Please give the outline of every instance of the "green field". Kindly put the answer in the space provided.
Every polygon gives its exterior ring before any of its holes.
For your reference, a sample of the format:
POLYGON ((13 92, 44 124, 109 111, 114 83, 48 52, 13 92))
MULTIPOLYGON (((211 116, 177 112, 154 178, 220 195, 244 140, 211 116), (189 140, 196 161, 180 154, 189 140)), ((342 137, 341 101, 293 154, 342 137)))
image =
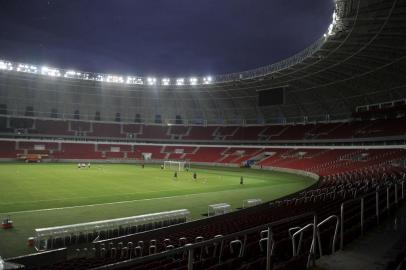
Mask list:
POLYGON ((143 169, 140 165, 118 164, 95 164, 89 169, 78 169, 76 164, 0 164, 0 218, 10 215, 15 224, 15 228, 8 230, 0 230, 0 255, 7 258, 13 256, 29 253, 35 251, 26 247, 26 241, 29 236, 33 236, 35 228, 63 225, 144 214, 185 208, 191 210, 193 219, 204 218, 209 204, 226 202, 231 204, 234 210, 240 208, 243 200, 253 198, 260 198, 267 201, 281 197, 305 188, 312 184, 315 180, 300 176, 283 173, 260 170, 233 168, 207 167, 199 167, 193 166, 189 172, 179 172, 177 179, 173 178, 175 172, 168 170, 161 170, 158 166, 148 165, 143 169), (194 171, 199 178, 195 182, 192 176, 194 171), (244 176, 244 185, 240 185, 240 176, 244 176))

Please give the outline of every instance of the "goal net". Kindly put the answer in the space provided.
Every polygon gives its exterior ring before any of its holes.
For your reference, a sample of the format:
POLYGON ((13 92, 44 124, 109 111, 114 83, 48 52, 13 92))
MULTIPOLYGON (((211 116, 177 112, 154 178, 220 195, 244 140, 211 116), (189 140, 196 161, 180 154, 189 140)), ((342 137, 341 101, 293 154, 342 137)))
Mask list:
POLYGON ((179 171, 184 171, 187 166, 190 166, 184 161, 164 161, 164 169, 169 169, 179 171))

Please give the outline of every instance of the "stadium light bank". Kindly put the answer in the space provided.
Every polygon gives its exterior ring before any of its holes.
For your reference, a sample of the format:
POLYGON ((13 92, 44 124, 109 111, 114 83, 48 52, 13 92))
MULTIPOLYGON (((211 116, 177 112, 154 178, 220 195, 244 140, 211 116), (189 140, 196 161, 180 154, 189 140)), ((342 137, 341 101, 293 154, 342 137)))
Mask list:
POLYGON ((8 71, 26 73, 41 75, 51 77, 59 77, 69 79, 74 79, 95 81, 102 82, 122 84, 155 86, 159 85, 164 86, 176 85, 174 86, 195 85, 205 85, 210 84, 214 81, 211 76, 201 77, 190 77, 189 79, 181 78, 174 79, 166 78, 158 79, 154 77, 126 76, 107 74, 102 74, 77 71, 71 69, 67 70, 46 66, 41 66, 41 67, 30 64, 21 63, 17 63, 5 60, 0 60, 0 71, 8 71))

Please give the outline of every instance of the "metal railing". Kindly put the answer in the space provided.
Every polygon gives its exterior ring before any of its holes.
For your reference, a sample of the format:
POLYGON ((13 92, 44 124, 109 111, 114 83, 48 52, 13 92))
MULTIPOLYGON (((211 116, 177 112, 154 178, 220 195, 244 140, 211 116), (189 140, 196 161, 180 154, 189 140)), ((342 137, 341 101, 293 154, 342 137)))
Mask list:
MULTIPOLYGON (((365 211, 366 207, 365 202, 366 198, 375 197, 374 201, 375 207, 375 216, 377 224, 379 224, 381 214, 388 211, 399 203, 399 186, 401 189, 401 200, 404 201, 404 180, 400 183, 396 183, 383 189, 378 190, 364 195, 360 197, 349 200, 342 203, 340 209, 340 249, 343 250, 344 248, 345 214, 346 205, 353 203, 360 202, 360 218, 359 223, 361 236, 365 235, 364 234, 365 226, 365 211), (380 203, 380 195, 385 195, 385 208, 381 210, 380 203), (391 195, 391 189, 395 190, 391 195), (393 203, 390 202, 393 201, 393 203)), ((372 206, 373 204, 368 205, 372 206)))
MULTIPOLYGON (((311 223, 309 223, 295 232, 292 236, 292 246, 293 256, 297 256, 300 253, 301 245, 303 241, 303 234, 306 230, 313 229, 315 228, 315 224, 311 223), (298 242, 296 246, 296 243, 295 236, 300 235, 299 241, 298 242)), ((312 248, 314 243, 312 241, 312 248)))
POLYGON ((336 215, 332 215, 322 221, 317 225, 317 235, 319 250, 320 257, 324 256, 323 255, 321 239, 320 234, 320 227, 325 224, 331 220, 336 220, 336 224, 334 233, 333 238, 331 250, 332 250, 332 253, 335 253, 336 242, 338 233, 338 231, 340 224, 340 218, 336 215))
MULTIPOLYGON (((300 215, 283 219, 259 226, 234 233, 191 244, 187 244, 182 247, 176 248, 159 253, 122 261, 117 263, 94 268, 92 270, 113 269, 118 269, 118 268, 136 265, 153 261, 172 257, 181 254, 187 254, 187 265, 188 270, 193 270, 195 259, 195 251, 207 247, 220 244, 223 246, 226 241, 232 242, 249 234, 266 231, 267 236, 259 241, 266 239, 267 248, 266 251, 266 270, 272 270, 272 258, 275 241, 273 238, 273 228, 277 226, 308 218, 313 218, 313 222, 311 225, 313 229, 312 238, 312 245, 309 251, 308 264, 312 261, 315 265, 315 258, 314 254, 315 248, 317 216, 315 212, 309 212, 300 215)), ((238 256, 242 256, 246 242, 244 241, 242 249, 238 255, 238 256)), ((219 264, 222 260, 222 254, 220 251, 219 256, 219 264)))

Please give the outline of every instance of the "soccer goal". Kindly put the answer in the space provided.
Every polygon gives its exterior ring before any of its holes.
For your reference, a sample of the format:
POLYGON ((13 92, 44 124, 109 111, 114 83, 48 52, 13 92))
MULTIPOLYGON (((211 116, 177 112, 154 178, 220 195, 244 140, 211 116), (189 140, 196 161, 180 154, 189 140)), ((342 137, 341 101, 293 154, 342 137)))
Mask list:
POLYGON ((179 171, 183 171, 190 168, 190 163, 185 161, 164 161, 164 169, 169 169, 179 171))

